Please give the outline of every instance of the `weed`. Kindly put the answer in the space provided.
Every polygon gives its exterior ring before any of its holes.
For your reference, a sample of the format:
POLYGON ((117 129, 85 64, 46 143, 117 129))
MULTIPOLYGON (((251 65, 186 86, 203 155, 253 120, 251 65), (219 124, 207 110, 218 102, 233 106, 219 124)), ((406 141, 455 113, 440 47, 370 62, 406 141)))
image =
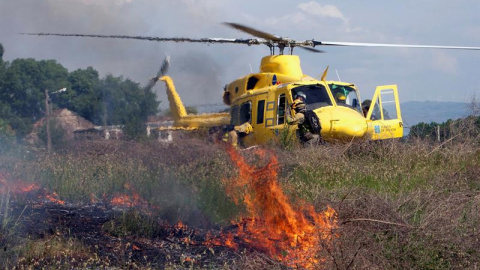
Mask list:
POLYGON ((126 210, 119 216, 110 221, 106 222, 103 226, 103 230, 114 236, 118 237, 131 236, 138 236, 151 238, 164 236, 167 234, 163 228, 154 218, 134 209, 126 210))
MULTIPOLYGON (((337 211, 340 225, 335 243, 320 254, 328 266, 339 269, 355 268, 410 269, 474 268, 480 265, 480 242, 478 229, 480 222, 480 156, 478 136, 460 136, 443 144, 417 138, 407 141, 353 142, 347 145, 331 144, 313 148, 294 148, 285 133, 283 146, 275 148, 279 161, 279 181, 293 201, 307 201, 321 208, 328 204, 337 211)), ((242 212, 224 193, 224 179, 231 179, 238 173, 221 147, 196 139, 185 139, 180 142, 164 145, 148 141, 140 143, 119 141, 77 142, 49 157, 33 150, 29 155, 1 156, 0 168, 9 170, 14 177, 41 185, 58 193, 59 197, 70 202, 89 203, 92 197, 108 203, 114 194, 138 194, 152 211, 151 217, 136 209, 127 210, 103 226, 111 235, 152 237, 162 233, 159 219, 174 223, 181 220, 192 226, 208 226, 214 224, 225 224, 242 212)), ((261 255, 239 256, 235 264, 240 268, 252 269, 272 266, 282 268, 261 255)), ((7 211, 7 201, 5 196, 1 201, 0 213, 11 223, 15 220, 7 211)), ((18 251, 11 258, 27 258, 27 253, 36 254, 32 245, 30 251, 18 251)))

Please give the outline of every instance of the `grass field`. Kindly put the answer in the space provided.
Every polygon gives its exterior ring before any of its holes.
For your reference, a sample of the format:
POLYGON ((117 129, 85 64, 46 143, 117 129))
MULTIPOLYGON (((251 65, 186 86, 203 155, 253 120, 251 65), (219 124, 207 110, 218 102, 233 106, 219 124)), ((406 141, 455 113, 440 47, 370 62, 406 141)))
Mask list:
MULTIPOLYGON (((279 160, 278 180, 291 201, 297 204, 311 203, 320 211, 329 205, 337 212, 339 224, 333 244, 319 251, 324 261, 321 268, 330 269, 480 269, 480 142, 478 136, 452 140, 442 145, 423 140, 371 142, 359 142, 348 144, 334 144, 308 149, 293 148, 289 151, 278 147, 272 148, 279 160)), ((156 142, 96 141, 75 142, 49 156, 42 151, 19 146, 15 149, 3 152, 0 158, 0 171, 8 173, 10 181, 22 180, 26 183, 34 183, 58 194, 58 198, 70 203, 83 204, 112 197, 116 194, 138 194, 153 209, 153 215, 146 219, 130 214, 106 225, 105 230, 123 236, 134 235, 151 236, 155 227, 155 219, 175 223, 181 221, 189 226, 206 228, 216 225, 226 225, 246 209, 237 206, 225 193, 224 179, 234 177, 238 172, 223 147, 193 138, 170 144, 160 144, 156 142)), ((68 263, 59 259, 55 262, 52 258, 73 258, 82 261, 86 267, 98 266, 99 262, 91 248, 78 239, 53 235, 40 238, 19 239, 15 237, 16 217, 9 214, 10 196, 3 192, 0 208, 1 219, 0 244, 10 247, 0 255, 0 263, 7 268, 18 266, 35 268, 34 262, 43 258, 57 268, 67 268, 68 263)), ((232 269, 285 268, 262 257, 240 257, 232 269)), ((169 268, 182 268, 180 263, 169 268)))

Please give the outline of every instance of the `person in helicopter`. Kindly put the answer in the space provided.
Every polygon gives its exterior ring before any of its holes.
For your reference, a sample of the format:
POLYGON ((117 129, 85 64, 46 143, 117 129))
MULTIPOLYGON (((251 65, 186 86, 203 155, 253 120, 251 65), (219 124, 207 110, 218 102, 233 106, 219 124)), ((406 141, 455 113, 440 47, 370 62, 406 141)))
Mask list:
MULTIPOLYGON (((318 129, 316 133, 307 119, 306 121, 307 107, 305 103, 306 99, 306 95, 302 92, 298 92, 295 96, 295 98, 290 108, 295 111, 295 115, 292 117, 290 110, 287 110, 286 118, 287 124, 292 125, 298 125, 298 130, 299 138, 303 146, 314 146, 319 145, 322 141, 320 134, 320 129, 318 129)), ((317 126, 319 127, 319 121, 317 126)), ((316 113, 310 112, 314 114, 316 113)))
POLYGON ((345 94, 341 93, 337 93, 335 96, 336 103, 339 104, 346 104, 346 98, 345 94))
POLYGON ((370 108, 371 102, 372 101, 368 99, 362 102, 362 111, 365 117, 366 117, 368 112, 370 108))
MULTIPOLYGON (((371 106, 372 101, 368 99, 362 102, 362 110, 364 114, 365 118, 366 117, 371 106)), ((374 108, 374 109, 370 118, 372 120, 377 120, 382 119, 381 116, 380 110, 377 104, 374 108)), ((383 116, 385 120, 391 119, 389 115, 387 110, 383 109, 383 116)))

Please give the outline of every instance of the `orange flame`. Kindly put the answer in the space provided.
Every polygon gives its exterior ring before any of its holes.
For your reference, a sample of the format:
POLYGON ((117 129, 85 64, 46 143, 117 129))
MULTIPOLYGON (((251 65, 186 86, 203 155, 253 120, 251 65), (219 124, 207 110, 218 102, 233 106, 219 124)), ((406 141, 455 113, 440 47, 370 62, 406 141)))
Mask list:
POLYGON ((65 201, 58 199, 58 195, 54 192, 52 194, 48 194, 44 197, 49 201, 52 202, 62 205, 66 204, 65 203, 65 201))
POLYGON ((236 203, 243 202, 250 218, 244 218, 238 226, 238 230, 235 236, 231 235, 219 242, 223 245, 237 247, 233 240, 238 239, 258 250, 264 252, 277 259, 284 262, 289 266, 294 267, 313 268, 322 260, 318 256, 318 252, 321 248, 322 243, 330 243, 335 234, 331 231, 337 227, 336 212, 329 206, 323 213, 317 213, 312 205, 294 207, 290 204, 289 200, 282 190, 277 180, 277 174, 278 160, 274 154, 261 149, 256 149, 254 153, 258 158, 263 159, 270 155, 270 160, 266 166, 260 169, 249 165, 244 158, 231 146, 227 150, 231 158, 239 169, 239 174, 236 178, 225 181, 227 185, 227 193, 236 203))
POLYGON ((111 200, 111 204, 117 206, 125 207, 146 206, 147 204, 148 203, 137 194, 139 193, 133 192, 131 196, 123 194, 120 194, 116 196, 111 200))
POLYGON ((24 183, 23 181, 19 180, 15 180, 14 182, 5 180, 11 176, 8 173, 0 172, 0 193, 4 193, 9 192, 13 194, 19 194, 26 193, 38 190, 40 188, 37 184, 31 183, 24 183))
POLYGON ((13 180, 8 181, 5 179, 11 177, 7 174, 0 171, 0 193, 6 193, 8 192, 15 195, 28 194, 28 193, 37 192, 36 195, 39 199, 44 199, 51 202, 58 204, 64 205, 65 201, 59 199, 56 192, 51 193, 42 188, 38 185, 33 183, 26 183, 22 181, 17 179, 13 181, 13 180))

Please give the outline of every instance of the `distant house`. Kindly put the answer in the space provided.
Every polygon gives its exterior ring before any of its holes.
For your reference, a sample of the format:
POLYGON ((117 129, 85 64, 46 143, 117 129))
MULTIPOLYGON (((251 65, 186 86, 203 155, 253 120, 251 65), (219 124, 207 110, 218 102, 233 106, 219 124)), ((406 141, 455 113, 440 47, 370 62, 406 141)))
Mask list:
MULTIPOLYGON (((73 140, 75 137, 75 132, 81 130, 87 130, 94 129, 95 125, 91 122, 71 111, 67 109, 58 109, 60 110, 55 110, 51 113, 50 118, 55 120, 56 124, 57 122, 65 132, 65 140, 73 140)), ((34 124, 32 133, 26 136, 26 141, 32 144, 35 144, 39 142, 39 138, 38 135, 42 127, 44 126, 46 118, 42 118, 34 124)))
POLYGON ((113 125, 109 126, 95 126, 94 128, 84 129, 74 131, 74 137, 76 140, 80 140, 105 139, 122 139, 124 138, 123 133, 123 126, 121 125, 113 125))

